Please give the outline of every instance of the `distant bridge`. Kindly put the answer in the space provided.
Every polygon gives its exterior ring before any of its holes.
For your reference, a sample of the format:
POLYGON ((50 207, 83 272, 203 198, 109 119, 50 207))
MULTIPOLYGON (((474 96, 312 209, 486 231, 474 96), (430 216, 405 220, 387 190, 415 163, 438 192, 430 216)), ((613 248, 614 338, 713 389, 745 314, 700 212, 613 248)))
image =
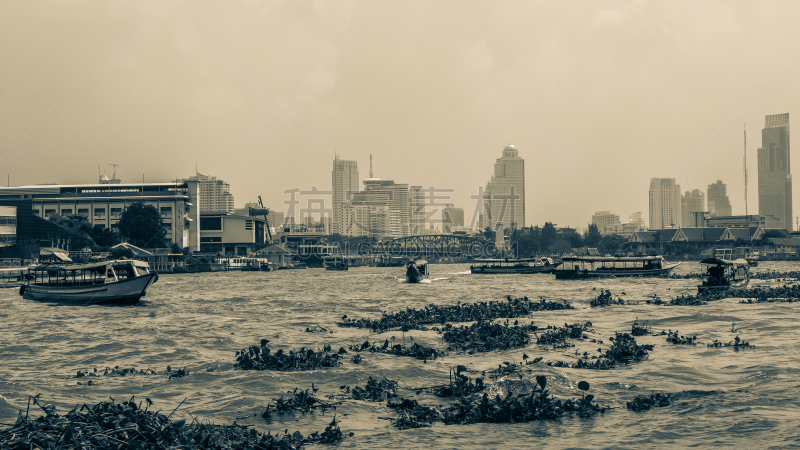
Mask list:
POLYGON ((430 257, 450 257, 454 258, 465 257, 490 257, 497 254, 497 250, 493 242, 485 239, 458 235, 440 235, 424 235, 399 238, 383 243, 376 248, 376 253, 384 255, 414 258, 419 257, 425 258, 430 257))

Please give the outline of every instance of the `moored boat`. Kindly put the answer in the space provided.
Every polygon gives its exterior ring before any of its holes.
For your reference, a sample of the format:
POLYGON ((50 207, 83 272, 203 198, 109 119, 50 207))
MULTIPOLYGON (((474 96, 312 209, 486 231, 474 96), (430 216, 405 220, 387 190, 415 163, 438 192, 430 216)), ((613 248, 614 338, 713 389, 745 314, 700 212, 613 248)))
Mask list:
POLYGON ((609 257, 587 256, 585 257, 564 257, 562 264, 558 266, 554 272, 557 279, 576 279, 614 276, 619 277, 646 276, 655 276, 667 273, 679 266, 681 262, 675 263, 667 263, 662 256, 620 257, 609 257))
POLYGON ((699 263, 706 267, 705 279, 702 284, 698 286, 698 294, 707 291, 713 291, 733 289, 744 289, 749 283, 749 263, 746 259, 727 260, 716 258, 706 258, 699 263))
POLYGON ((475 259, 470 268, 471 274, 522 274, 545 273, 552 273, 558 265, 551 258, 543 257, 538 259, 534 258, 522 259, 475 259))
POLYGON ((0 288, 17 288, 25 282, 27 277, 29 277, 29 267, 5 267, 0 269, 0 288))
POLYGON ((418 283, 424 279, 428 277, 428 262, 424 260, 419 260, 414 262, 410 262, 407 264, 406 277, 406 283, 418 283))
POLYGON ((90 264, 66 266, 46 265, 31 268, 29 282, 20 286, 20 294, 24 299, 78 305, 135 305, 146 292, 147 288, 158 279, 158 274, 149 270, 149 265, 145 262, 130 260, 116 260, 90 264))

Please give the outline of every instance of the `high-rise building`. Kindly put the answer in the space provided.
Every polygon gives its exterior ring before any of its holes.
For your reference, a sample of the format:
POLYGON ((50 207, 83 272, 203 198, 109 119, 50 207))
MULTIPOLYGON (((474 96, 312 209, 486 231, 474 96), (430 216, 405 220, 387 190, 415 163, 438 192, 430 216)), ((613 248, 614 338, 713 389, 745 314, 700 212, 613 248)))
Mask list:
POLYGON ((699 212, 705 212, 705 195, 700 189, 695 189, 691 191, 687 190, 681 198, 681 216, 682 220, 681 225, 683 227, 694 227, 694 213, 699 212))
MULTIPOLYGON (((708 185, 707 192, 707 200, 709 217, 732 216, 732 207, 727 192, 726 185, 721 180, 717 180, 715 183, 708 185)), ((692 217, 688 218, 693 222, 692 217)), ((693 225, 683 225, 686 226, 695 226, 693 225)))
POLYGON ((610 211, 599 211, 592 215, 592 223, 596 225, 600 233, 604 235, 609 234, 615 234, 620 230, 619 226, 621 225, 619 216, 610 211))
POLYGON ((464 212, 463 208, 458 208, 453 205, 455 204, 449 204, 442 209, 442 231, 447 234, 451 233, 460 227, 463 228, 465 223, 464 212))
POLYGON ((484 221, 488 222, 493 229, 497 223, 502 223, 503 228, 516 229, 524 227, 525 223, 525 189, 524 162, 515 146, 509 144, 504 148, 502 157, 497 159, 494 168, 494 173, 486 187, 486 199, 484 209, 484 221))
POLYGON ((426 217, 425 200, 425 192, 421 186, 411 186, 409 191, 410 213, 410 219, 411 235, 418 235, 425 234, 425 221, 426 217))
POLYGON ((389 223, 389 235, 392 239, 409 236, 411 232, 409 188, 409 184, 397 184, 391 180, 382 180, 375 178, 370 178, 363 181, 364 187, 364 193, 370 194, 370 198, 374 207, 385 206, 388 208, 384 218, 382 217, 382 223, 389 223), (381 201, 386 202, 381 205, 381 201))
POLYGON ((681 222, 681 201, 680 186, 676 182, 674 178, 651 178, 649 194, 649 225, 650 229, 656 229, 675 228, 680 226, 681 222))
POLYGON ((782 222, 784 228, 791 232, 793 228, 792 193, 792 180, 790 172, 790 138, 789 113, 765 116, 765 127, 762 131, 762 146, 758 150, 758 177, 759 215, 771 215, 782 222))
POLYGON ((337 154, 333 162, 332 181, 332 208, 333 214, 332 233, 339 234, 347 234, 345 231, 347 220, 345 217, 345 212, 342 207, 345 202, 349 201, 350 194, 359 191, 359 175, 356 161, 340 160, 337 154))
POLYGON ((234 214, 234 198, 230 191, 230 185, 222 180, 218 180, 215 176, 203 175, 197 172, 195 176, 188 178, 187 181, 195 181, 199 182, 200 192, 200 212, 224 212, 230 214, 234 214))

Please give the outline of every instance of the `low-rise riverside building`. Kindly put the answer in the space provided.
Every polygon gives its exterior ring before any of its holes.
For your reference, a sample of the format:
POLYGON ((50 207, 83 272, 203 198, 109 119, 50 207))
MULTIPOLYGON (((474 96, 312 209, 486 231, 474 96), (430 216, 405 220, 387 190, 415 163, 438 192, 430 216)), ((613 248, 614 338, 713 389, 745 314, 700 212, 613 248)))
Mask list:
POLYGON ((223 212, 209 212, 200 214, 200 252, 215 252, 227 256, 249 256, 258 249, 266 245, 266 224, 264 220, 254 217, 249 217, 230 214, 223 212))
POLYGON ((630 251, 641 253, 660 253, 665 251, 668 245, 683 244, 690 248, 694 248, 700 250, 715 247, 729 247, 743 243, 750 245, 763 245, 766 239, 773 238, 791 238, 788 230, 777 228, 751 227, 688 227, 686 228, 672 228, 637 232, 632 235, 627 244, 630 251))

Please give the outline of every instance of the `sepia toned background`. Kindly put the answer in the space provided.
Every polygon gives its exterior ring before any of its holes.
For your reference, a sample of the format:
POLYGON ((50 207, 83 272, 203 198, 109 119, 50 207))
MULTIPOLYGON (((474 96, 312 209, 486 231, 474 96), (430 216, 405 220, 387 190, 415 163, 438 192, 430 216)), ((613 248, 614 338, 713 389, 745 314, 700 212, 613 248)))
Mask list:
POLYGON ((800 39, 795 22, 800 5, 793 2, 655 2, 631 0, 584 2, 486 2, 397 0, 369 2, 227 2, 166 0, 134 2, 3 2, 0 9, 0 178, 11 185, 93 183, 100 164, 115 163, 122 182, 167 181, 200 173, 219 176, 231 185, 237 208, 261 195, 266 205, 282 205, 286 188, 315 186, 329 190, 333 155, 358 161, 364 179, 373 154, 374 176, 407 184, 454 188, 453 202, 471 213, 478 186, 485 185, 504 146, 513 142, 526 162, 526 226, 551 221, 561 226, 586 226, 595 210, 611 210, 624 218, 639 210, 647 217, 649 180, 654 177, 674 177, 683 190, 702 189, 719 179, 726 183, 734 214, 744 214, 742 128, 747 126, 750 214, 757 212, 756 152, 765 115, 797 112, 800 39))

